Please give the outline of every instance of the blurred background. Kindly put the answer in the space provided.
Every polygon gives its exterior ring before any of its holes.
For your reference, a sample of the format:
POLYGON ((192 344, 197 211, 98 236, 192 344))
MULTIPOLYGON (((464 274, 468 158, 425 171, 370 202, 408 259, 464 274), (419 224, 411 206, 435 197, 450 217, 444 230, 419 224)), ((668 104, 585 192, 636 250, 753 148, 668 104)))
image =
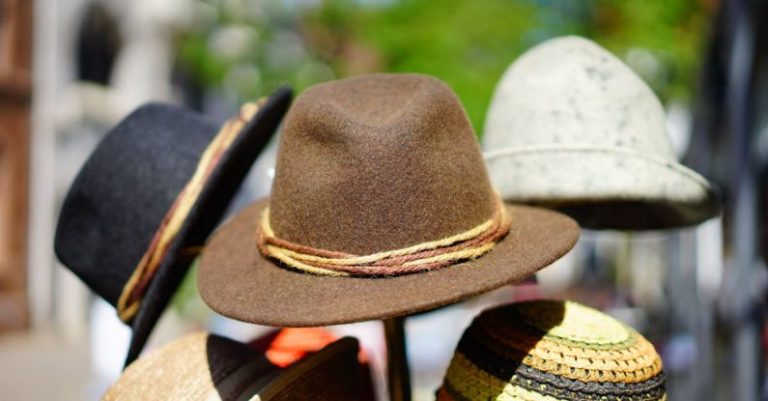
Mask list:
MULTIPOLYGON (((0 373, 3 400, 96 400, 120 372, 129 333, 108 305, 96 299, 79 280, 59 265, 51 249, 60 202, 82 163, 107 129, 137 106, 152 99, 182 104, 223 122, 242 102, 266 95, 284 83, 299 92, 311 84, 351 75, 379 71, 428 73, 446 81, 460 97, 478 134, 482 136, 485 114, 498 78, 517 55, 539 42, 558 35, 575 34, 590 37, 622 59, 650 85, 667 108, 670 136, 680 159, 721 186, 725 209, 723 216, 693 228, 637 234, 585 231, 577 247, 564 259, 538 274, 538 284, 503 289, 456 306, 408 319, 406 324, 415 400, 432 400, 460 334, 478 311, 492 304, 540 297, 571 298, 601 309, 637 328, 653 342, 664 358, 670 400, 768 401, 766 381, 766 257, 768 245, 768 4, 755 0, 578 1, 556 0, 91 0, 0 0, 0 373)), ((244 341, 268 329, 237 323, 214 314, 199 300, 192 271, 151 339, 150 349, 190 330, 202 327, 244 341)), ((232 207, 233 211, 270 191, 275 140, 258 161, 232 207)), ((380 322, 331 327, 334 332, 361 337, 382 384, 384 349, 380 322)))

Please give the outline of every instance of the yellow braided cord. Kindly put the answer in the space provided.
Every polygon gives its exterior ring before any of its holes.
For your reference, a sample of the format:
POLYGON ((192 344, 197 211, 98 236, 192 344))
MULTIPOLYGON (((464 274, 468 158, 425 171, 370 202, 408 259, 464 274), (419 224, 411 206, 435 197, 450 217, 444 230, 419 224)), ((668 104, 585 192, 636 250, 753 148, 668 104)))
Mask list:
POLYGON ((459 251, 447 253, 424 259, 404 263, 404 266, 412 266, 431 263, 447 261, 474 259, 490 251, 495 245, 495 243, 489 243, 480 246, 459 251))
POLYGON ((118 317, 125 322, 129 322, 136 314, 140 306, 142 297, 136 297, 133 290, 144 281, 150 280, 159 266, 169 247, 175 238, 207 182, 211 169, 223 152, 227 150, 246 124, 255 116, 264 100, 254 103, 248 103, 242 106, 238 116, 227 121, 222 127, 202 154, 195 171, 185 187, 181 191, 165 218, 154 238, 150 247, 144 255, 124 287, 117 304, 118 317))
POLYGON ((349 276, 349 273, 333 271, 312 266, 301 262, 296 256, 300 256, 300 254, 270 245, 266 245, 270 256, 277 259, 281 262, 296 269, 317 275, 334 276, 349 276))
MULTIPOLYGON (((325 268, 326 266, 353 267, 361 271, 360 275, 377 275, 371 269, 380 267, 371 265, 380 262, 385 262, 394 258, 405 257, 427 251, 437 250, 474 240, 487 234, 492 230, 498 229, 500 224, 508 228, 509 220, 505 208, 499 199, 498 210, 493 217, 471 229, 451 236, 432 241, 421 243, 404 248, 380 252, 368 255, 350 255, 335 251, 316 250, 315 254, 307 253, 275 244, 271 239, 277 239, 270 222, 270 210, 267 206, 262 213, 260 228, 260 248, 264 255, 278 260, 284 264, 298 270, 317 275, 336 276, 349 276, 354 275, 349 270, 325 268), (334 257, 321 256, 330 252, 334 257)), ((399 268, 410 272, 419 271, 419 267, 454 263, 460 261, 478 258, 491 250, 496 245, 496 240, 476 243, 463 249, 454 249, 448 250, 444 253, 421 257, 406 261, 399 265, 393 266, 393 270, 399 268)))
MULTIPOLYGON (((435 241, 427 242, 400 249, 376 253, 364 256, 358 256, 341 259, 333 258, 327 258, 305 254, 301 254, 285 250, 285 254, 289 254, 294 258, 305 261, 341 265, 353 265, 368 264, 389 258, 406 255, 447 246, 455 243, 468 240, 474 238, 488 230, 493 223, 493 219, 489 219, 483 223, 467 231, 435 241)), ((263 212, 261 228, 264 234, 271 237, 275 236, 270 224, 269 215, 269 208, 267 207, 263 212)))

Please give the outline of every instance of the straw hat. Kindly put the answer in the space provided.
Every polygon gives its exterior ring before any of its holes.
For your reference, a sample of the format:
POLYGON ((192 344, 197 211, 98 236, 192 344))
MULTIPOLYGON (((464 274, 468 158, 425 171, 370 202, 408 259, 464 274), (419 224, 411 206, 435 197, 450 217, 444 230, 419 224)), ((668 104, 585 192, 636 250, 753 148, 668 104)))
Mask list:
POLYGON ((262 354, 241 343, 202 332, 187 335, 172 342, 131 364, 103 397, 102 401, 134 401, 138 400, 197 401, 258 401, 301 400, 305 399, 334 401, 359 400, 359 380, 363 376, 357 359, 358 341, 352 338, 344 338, 284 369, 271 364, 262 354))
POLYGON ((532 301, 493 308, 480 314, 462 336, 441 388, 437 392, 437 401, 478 401, 492 400, 517 401, 597 400, 656 401, 666 400, 665 381, 661 360, 652 344, 631 328, 598 311, 573 302, 549 301, 532 301))
POLYGON ((506 71, 497 87, 487 116, 483 143, 491 179, 506 201, 531 203, 556 208, 573 216, 584 228, 657 229, 697 224, 719 213, 719 203, 712 185, 699 175, 676 161, 666 127, 664 110, 655 95, 641 79, 617 58, 591 41, 577 37, 563 37, 544 42, 524 53, 506 71))
POLYGON ((125 365, 138 356, 154 326, 186 272, 197 250, 217 224, 242 180, 280 122, 290 103, 291 91, 285 87, 261 103, 245 105, 239 115, 220 127, 198 114, 174 106, 158 104, 145 105, 128 116, 106 135, 91 155, 72 184, 61 208, 54 245, 60 261, 101 297, 117 308, 120 318, 134 329, 125 365))
POLYGON ((523 206, 504 206, 491 186, 475 136, 462 105, 451 90, 437 79, 420 75, 375 74, 330 82, 307 89, 296 101, 286 117, 279 148, 272 196, 247 208, 219 230, 206 247, 200 263, 198 283, 203 300, 218 313, 242 321, 275 326, 318 326, 401 316, 442 306, 509 284, 519 282, 563 255, 575 244, 579 229, 572 219, 553 211, 523 206))

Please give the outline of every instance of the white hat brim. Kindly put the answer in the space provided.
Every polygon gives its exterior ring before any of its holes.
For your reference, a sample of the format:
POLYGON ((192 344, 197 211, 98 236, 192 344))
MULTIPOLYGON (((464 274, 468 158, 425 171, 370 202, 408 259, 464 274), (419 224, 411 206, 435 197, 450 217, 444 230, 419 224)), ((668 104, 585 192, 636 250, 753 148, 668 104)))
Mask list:
POLYGON ((584 227, 599 229, 660 229, 687 226, 699 223, 720 214, 718 190, 699 174, 677 162, 619 147, 558 146, 532 146, 491 151, 485 154, 491 180, 505 201, 543 205, 555 208, 570 214, 584 227))

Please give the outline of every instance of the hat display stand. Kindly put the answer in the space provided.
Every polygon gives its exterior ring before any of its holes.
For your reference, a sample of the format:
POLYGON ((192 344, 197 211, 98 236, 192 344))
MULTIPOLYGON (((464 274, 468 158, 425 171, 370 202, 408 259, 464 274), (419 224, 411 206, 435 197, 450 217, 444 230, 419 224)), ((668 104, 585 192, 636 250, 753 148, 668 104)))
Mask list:
POLYGON ((405 317, 395 317, 383 320, 387 354, 387 385, 389 396, 391 401, 410 401, 412 392, 410 376, 410 369, 407 357, 407 351, 405 331, 405 317))

